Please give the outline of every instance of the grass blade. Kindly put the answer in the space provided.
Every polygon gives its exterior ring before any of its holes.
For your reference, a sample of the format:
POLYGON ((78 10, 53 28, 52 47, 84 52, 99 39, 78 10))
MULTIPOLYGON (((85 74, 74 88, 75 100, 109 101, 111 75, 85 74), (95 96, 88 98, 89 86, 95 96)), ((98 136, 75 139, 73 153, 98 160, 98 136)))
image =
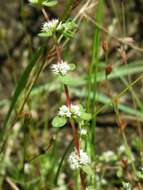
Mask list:
POLYGON ((30 63, 25 70, 22 75, 18 83, 13 96, 12 99, 11 104, 5 119, 4 124, 4 128, 6 128, 8 122, 12 112, 15 106, 18 99, 18 98, 25 87, 27 83, 29 76, 34 66, 37 62, 43 53, 44 49, 45 48, 41 48, 37 50, 37 51, 32 58, 30 63))

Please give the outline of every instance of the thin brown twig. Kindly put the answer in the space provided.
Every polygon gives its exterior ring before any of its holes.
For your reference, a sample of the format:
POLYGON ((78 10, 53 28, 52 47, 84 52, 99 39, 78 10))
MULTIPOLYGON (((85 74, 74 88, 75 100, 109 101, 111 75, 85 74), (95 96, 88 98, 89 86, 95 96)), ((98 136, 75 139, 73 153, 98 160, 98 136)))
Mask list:
POLYGON ((46 21, 49 21, 49 17, 44 8, 42 8, 42 12, 46 21))
POLYGON ((6 181, 10 186, 13 190, 20 190, 12 180, 8 177, 6 177, 6 181))
POLYGON ((123 45, 127 45, 133 49, 139 51, 143 52, 143 48, 140 48, 136 46, 131 43, 129 43, 117 37, 110 34, 109 33, 109 31, 105 28, 96 22, 95 19, 91 18, 88 14, 89 13, 83 13, 83 15, 85 18, 89 18, 87 19, 89 20, 94 24, 101 30, 105 33, 108 34, 110 37, 118 42, 123 45))

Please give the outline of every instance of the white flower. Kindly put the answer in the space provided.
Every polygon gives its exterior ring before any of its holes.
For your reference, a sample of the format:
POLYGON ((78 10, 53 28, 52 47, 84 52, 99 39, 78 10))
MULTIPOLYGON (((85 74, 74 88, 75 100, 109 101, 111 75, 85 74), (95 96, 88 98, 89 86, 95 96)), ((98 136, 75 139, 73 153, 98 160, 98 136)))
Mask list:
POLYGON ((131 184, 128 182, 123 182, 123 186, 124 190, 131 190, 131 184))
POLYGON ((118 150, 119 154, 123 154, 126 150, 126 147, 124 145, 120 145, 122 146, 119 146, 118 150))
POLYGON ((29 2, 29 3, 33 4, 37 4, 38 2, 38 0, 28 0, 29 2))
POLYGON ((70 155, 68 160, 71 168, 71 169, 75 170, 73 169, 77 169, 82 166, 90 164, 91 161, 89 157, 86 152, 84 152, 81 148, 80 151, 80 156, 76 154, 78 153, 75 151, 73 151, 70 155))
POLYGON ((74 169, 72 170, 79 168, 80 164, 79 163, 79 158, 76 152, 75 151, 70 154, 68 159, 71 169, 74 169))
POLYGON ((29 172, 30 174, 31 169, 31 165, 29 163, 25 163, 24 166, 24 172, 28 174, 29 172))
POLYGON ((80 116, 81 114, 79 105, 77 105, 71 104, 70 109, 70 110, 72 113, 73 114, 77 116, 80 116))
POLYGON ((103 185, 107 185, 108 183, 106 179, 102 178, 101 181, 102 186, 103 185))
POLYGON ((117 160, 117 156, 116 155, 113 151, 109 150, 105 152, 99 157, 101 158, 98 158, 102 161, 108 162, 117 160))
POLYGON ((66 75, 67 72, 70 71, 70 66, 66 63, 68 62, 64 62, 62 61, 61 63, 53 64, 51 67, 52 71, 56 74, 66 75))
POLYGON ((61 116, 71 117, 71 113, 69 109, 66 105, 64 105, 60 107, 59 110, 58 115, 61 116))
POLYGON ((80 130, 80 134, 83 136, 87 134, 87 130, 85 128, 81 128, 80 130))
POLYGON ((46 32, 56 30, 56 28, 58 25, 60 23, 58 19, 53 19, 49 21, 44 23, 42 27, 42 32, 46 32))
POLYGON ((80 107, 77 105, 75 105, 71 104, 70 107, 69 107, 65 105, 61 106, 59 109, 58 115, 62 117, 62 116, 71 117, 72 115, 75 116, 80 116, 81 112, 80 111, 80 107))
POLYGON ((90 159, 86 152, 84 152, 81 148, 80 153, 80 160, 79 160, 81 165, 85 165, 90 164, 90 159))

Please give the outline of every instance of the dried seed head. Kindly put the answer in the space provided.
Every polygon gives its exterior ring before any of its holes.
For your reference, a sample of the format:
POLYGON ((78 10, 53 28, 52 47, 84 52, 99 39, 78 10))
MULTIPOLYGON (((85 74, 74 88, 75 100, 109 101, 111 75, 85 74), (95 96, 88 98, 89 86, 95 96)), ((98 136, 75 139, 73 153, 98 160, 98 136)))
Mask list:
POLYGON ((118 50, 120 54, 120 56, 122 60, 123 64, 127 64, 128 58, 126 53, 124 49, 123 48, 119 48, 118 50))
POLYGON ((118 125, 121 130, 124 130, 127 125, 126 121, 122 118, 120 117, 118 121, 118 125))
POLYGON ((105 69, 106 73, 106 75, 108 75, 112 72, 113 68, 112 69, 112 64, 108 64, 105 69))
POLYGON ((126 158, 124 158, 120 161, 122 161, 122 164, 124 168, 127 168, 128 164, 128 159, 126 158))
POLYGON ((134 43, 134 39, 130 37, 126 37, 122 38, 119 38, 120 41, 124 44, 125 43, 126 44, 130 44, 134 43))
POLYGON ((102 43, 102 47, 105 52, 107 52, 109 48, 109 46, 107 41, 103 41, 102 43))

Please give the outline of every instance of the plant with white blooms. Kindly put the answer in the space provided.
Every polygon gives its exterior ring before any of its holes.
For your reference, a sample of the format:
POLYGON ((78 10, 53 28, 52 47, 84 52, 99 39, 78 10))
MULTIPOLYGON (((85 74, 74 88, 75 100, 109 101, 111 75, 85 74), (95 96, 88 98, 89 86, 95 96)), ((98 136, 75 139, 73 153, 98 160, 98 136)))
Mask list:
POLYGON ((46 38, 56 35, 56 37, 59 33, 61 36, 61 34, 67 38, 70 38, 74 36, 74 30, 75 30, 77 26, 75 22, 73 21, 68 20, 64 22, 63 22, 58 19, 53 19, 43 23, 41 28, 41 32, 39 34, 40 37, 44 37, 46 38))
POLYGON ((53 35, 56 31, 58 26, 60 23, 61 22, 57 19, 54 19, 50 20, 48 22, 44 22, 41 28, 41 33, 39 33, 39 36, 42 37, 49 37, 53 35))
POLYGON ((71 113, 69 108, 67 107, 69 106, 64 105, 60 107, 59 110, 58 115, 62 117, 64 116, 67 117, 71 117, 71 113))
POLYGON ((86 110, 80 104, 76 104, 70 103, 71 99, 69 94, 68 85, 72 84, 73 78, 68 75, 69 72, 75 70, 76 67, 75 64, 70 64, 62 59, 61 49, 65 46, 61 46, 61 42, 65 39, 74 37, 75 31, 77 27, 77 26, 74 20, 69 19, 65 19, 62 21, 57 18, 55 18, 49 19, 49 17, 44 7, 47 6, 47 7, 54 6, 57 2, 57 0, 29 0, 30 3, 35 6, 39 6, 42 8, 42 12, 45 19, 45 22, 41 25, 41 30, 38 35, 39 37, 46 38, 46 39, 50 38, 53 40, 54 46, 54 50, 52 51, 56 52, 57 62, 52 64, 51 66, 51 70, 57 77, 61 82, 63 85, 65 92, 67 105, 62 105, 59 109, 56 116, 53 118, 52 122, 52 126, 56 128, 58 128, 62 127, 68 123, 68 122, 72 125, 74 143, 75 149, 70 155, 68 160, 72 169, 76 169, 80 168, 81 169, 86 173, 88 174, 87 170, 94 175, 92 171, 91 170, 90 165, 91 161, 87 153, 80 149, 81 145, 79 144, 81 143, 78 137, 78 130, 76 126, 77 125, 80 129, 91 120, 91 114, 86 112, 86 110))
POLYGON ((70 104, 70 106, 69 107, 65 105, 62 105, 59 109, 59 111, 57 115, 53 120, 52 123, 53 127, 60 127, 64 126, 67 123, 68 119, 72 119, 79 123, 84 122, 82 121, 87 121, 91 120, 91 114, 86 112, 84 108, 83 109, 82 105, 74 104, 70 104))
POLYGON ((117 160, 117 156, 113 151, 109 150, 107 151, 102 153, 102 154, 99 158, 100 161, 108 162, 112 161, 116 161, 117 160))
POLYGON ((77 154, 77 151, 70 152, 72 153, 70 154, 68 159, 71 169, 73 169, 74 170, 79 168, 83 166, 89 165, 91 162, 90 158, 89 158, 88 154, 81 149, 80 150, 80 155, 77 154))
POLYGON ((67 64, 67 62, 61 61, 60 63, 58 62, 57 64, 53 64, 51 65, 51 69, 53 72, 53 73, 62 75, 63 77, 65 75, 70 71, 73 69, 69 66, 72 64, 67 64))

